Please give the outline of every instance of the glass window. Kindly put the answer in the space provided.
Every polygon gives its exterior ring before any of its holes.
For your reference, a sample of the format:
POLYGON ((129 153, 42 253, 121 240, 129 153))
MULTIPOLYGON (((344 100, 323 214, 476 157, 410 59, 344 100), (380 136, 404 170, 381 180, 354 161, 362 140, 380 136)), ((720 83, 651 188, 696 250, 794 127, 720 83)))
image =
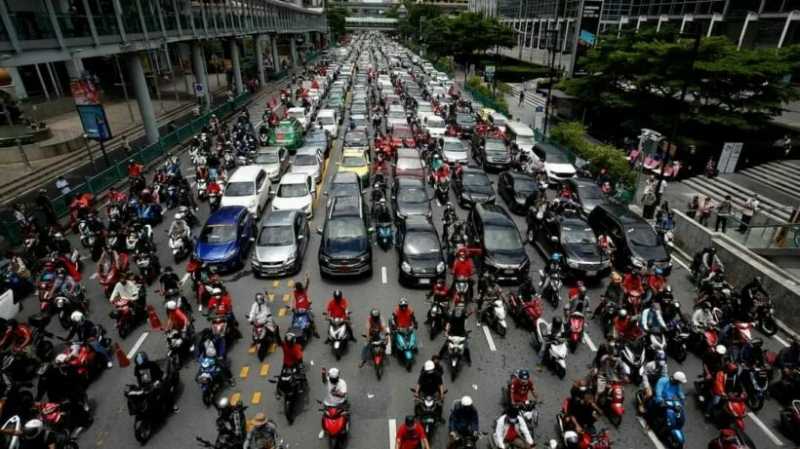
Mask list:
POLYGON ((250 181, 246 182, 232 182, 228 184, 225 190, 225 196, 235 197, 242 196, 246 196, 253 195, 255 191, 254 183, 250 181))
POLYGON ((236 227, 232 225, 211 225, 209 226, 205 226, 202 231, 200 237, 200 241, 206 243, 224 243, 232 241, 236 239, 236 227))
POLYGON ((433 232, 419 231, 415 231, 407 233, 404 243, 404 253, 408 255, 420 255, 435 254, 440 251, 440 245, 437 237, 433 232))
POLYGON ((285 246, 292 245, 295 239, 292 226, 269 226, 261 229, 257 244, 260 246, 285 246))
POLYGON ((308 195, 309 190, 307 184, 303 183, 298 184, 281 184, 278 192, 277 196, 283 198, 303 197, 308 195))
POLYGON ((596 242, 596 238, 591 228, 588 227, 584 228, 571 228, 566 226, 562 228, 562 242, 565 244, 593 244, 596 242))
POLYGON ((465 173, 463 176, 463 184, 466 185, 485 186, 490 185, 490 179, 485 174, 479 173, 465 173))
POLYGON ((484 236, 486 248, 491 251, 514 251, 522 249, 523 247, 518 231, 514 227, 508 226, 487 226, 483 234, 484 236))

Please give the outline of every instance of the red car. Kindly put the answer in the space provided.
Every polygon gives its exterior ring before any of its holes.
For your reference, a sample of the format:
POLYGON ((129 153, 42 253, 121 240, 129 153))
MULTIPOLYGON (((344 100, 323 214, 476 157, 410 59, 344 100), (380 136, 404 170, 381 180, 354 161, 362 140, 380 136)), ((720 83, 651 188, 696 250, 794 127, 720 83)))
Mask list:
POLYGON ((396 179, 399 176, 407 176, 411 177, 424 178, 424 166, 420 158, 408 158, 402 157, 397 159, 396 163, 393 167, 393 175, 396 179))

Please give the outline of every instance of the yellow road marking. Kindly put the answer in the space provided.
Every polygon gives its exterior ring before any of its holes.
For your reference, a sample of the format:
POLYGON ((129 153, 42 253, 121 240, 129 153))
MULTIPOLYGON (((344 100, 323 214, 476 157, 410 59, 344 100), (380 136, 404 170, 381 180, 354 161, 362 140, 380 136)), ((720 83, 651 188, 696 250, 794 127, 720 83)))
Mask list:
POLYGON ((274 280, 272 286, 273 284, 273 288, 278 288, 280 285, 280 281, 278 280, 274 280))
POLYGON ((275 343, 273 343, 269 348, 268 352, 270 353, 274 353, 275 352, 277 348, 277 344, 275 343))
MULTIPOLYGON (((316 196, 314 200, 314 209, 318 206, 320 200, 322 188, 326 181, 326 176, 329 164, 330 158, 330 154, 329 157, 325 159, 325 162, 323 168, 322 176, 322 180, 317 186, 316 192, 316 196)), ((333 148, 330 150, 333 151, 333 148)))
POLYGON ((230 404, 234 405, 238 403, 239 402, 241 398, 241 394, 238 392, 232 394, 229 400, 230 404))
MULTIPOLYGON (((260 372, 260 376, 262 377, 266 377, 268 374, 270 369, 270 365, 266 363, 265 363, 261 365, 260 372)), ((271 348, 275 346, 274 343, 273 346, 271 348)))
POLYGON ((295 281, 293 279, 289 279, 288 281, 287 279, 287 286, 290 290, 291 289, 294 287, 295 281))
POLYGON ((268 295, 269 301, 270 303, 274 302, 275 294, 273 293, 269 293, 268 295))
POLYGON ((251 404, 254 405, 258 405, 261 401, 261 392, 254 392, 251 399, 251 404))
POLYGON ((249 366, 243 366, 240 371, 240 378, 245 379, 246 379, 249 373, 249 366))
POLYGON ((278 311, 278 316, 281 317, 285 317, 287 313, 287 309, 285 307, 281 307, 278 311))
POLYGON ((247 420, 246 425, 246 431, 249 432, 254 428, 254 425, 253 420, 247 420))
POLYGON ((287 304, 289 303, 291 299, 291 295, 289 293, 285 293, 283 296, 283 302, 287 304))
POLYGON ((252 354, 256 353, 257 349, 257 346, 255 345, 251 345, 248 350, 249 355, 250 354, 252 354))

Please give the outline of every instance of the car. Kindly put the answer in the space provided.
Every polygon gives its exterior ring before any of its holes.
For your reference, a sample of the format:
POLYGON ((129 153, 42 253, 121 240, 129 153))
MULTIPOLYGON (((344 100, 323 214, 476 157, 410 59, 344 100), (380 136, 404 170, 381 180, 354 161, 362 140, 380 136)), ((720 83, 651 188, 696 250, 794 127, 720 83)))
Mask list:
POLYGON ((474 158, 476 162, 480 163, 485 170, 495 172, 509 169, 512 163, 511 150, 502 139, 490 138, 480 138, 472 149, 474 158))
POLYGON ((561 150, 554 146, 546 143, 541 142, 535 144, 533 148, 533 155, 544 163, 544 169, 547 175, 549 184, 554 185, 569 179, 576 177, 576 169, 565 154, 561 150))
POLYGON ((406 124, 394 126, 391 130, 390 135, 392 140, 392 144, 398 147, 403 146, 409 148, 416 148, 416 141, 412 129, 406 124))
POLYGON ((425 183, 421 178, 401 176, 395 179, 391 189, 391 194, 392 208, 395 214, 395 217, 398 222, 413 216, 421 216, 429 219, 433 216, 430 203, 431 198, 427 191, 425 183))
POLYGON ((539 187, 535 178, 529 174, 512 171, 505 171, 498 176, 497 191, 498 195, 502 197, 511 212, 522 215, 527 213, 525 205, 527 200, 530 195, 539 195, 539 187))
POLYGON ((293 275, 301 270, 304 256, 310 240, 310 233, 307 219, 303 213, 293 210, 271 212, 261 223, 256 240, 254 253, 251 259, 251 268, 255 276, 273 277, 293 275))
POLYGON ((349 130, 346 132, 342 146, 343 150, 350 149, 358 149, 362 150, 369 149, 369 140, 367 134, 364 130, 357 130, 349 130))
POLYGON ((453 137, 444 137, 443 140, 442 152, 444 161, 450 164, 460 163, 467 164, 468 162, 468 152, 466 147, 460 139, 453 137))
POLYGON ((361 198, 338 197, 333 199, 328 217, 325 221, 324 228, 317 228, 318 233, 322 236, 318 254, 320 274, 323 278, 336 277, 349 277, 363 275, 371 276, 372 270, 372 252, 366 218, 363 210, 361 198))
POLYGON ((406 113, 403 108, 399 105, 392 104, 389 106, 389 110, 386 115, 386 124, 387 128, 392 128, 396 126, 407 125, 408 121, 406 113))
POLYGON ((488 114, 488 123, 497 128, 503 132, 506 132, 506 127, 508 123, 508 118, 504 115, 495 111, 488 114))
POLYGON ((464 167, 459 176, 454 176, 452 186, 457 199, 460 205, 465 208, 469 208, 479 203, 493 203, 496 197, 491 181, 488 176, 483 170, 472 167, 464 167))
POLYGON ((584 213, 587 217, 596 206, 603 204, 610 204, 611 200, 601 189, 594 180, 586 178, 573 178, 565 181, 575 195, 584 213))
POLYGON ((296 119, 304 130, 308 128, 310 124, 309 117, 305 108, 301 107, 294 107, 287 110, 287 117, 296 119))
POLYGON ((425 175, 425 171, 423 162, 419 157, 415 158, 409 158, 403 157, 397 159, 396 163, 393 166, 393 176, 395 177, 404 176, 415 177, 423 179, 425 175))
POLYGON ((281 147, 266 147, 257 151, 254 160, 254 164, 265 170, 271 182, 277 182, 280 178, 289 168, 289 164, 288 149, 281 147))
POLYGON ((366 131, 369 124, 369 120, 365 114, 351 114, 349 115, 351 129, 357 129, 366 131))
POLYGON ((588 221, 596 235, 606 235, 612 240, 615 250, 613 256, 613 261, 616 266, 622 268, 632 266, 639 268, 646 268, 651 262, 654 268, 661 268, 667 276, 671 272, 672 266, 669 250, 662 240, 647 221, 621 204, 611 203, 596 206, 588 216, 588 221))
POLYGON ((530 260, 525 249, 524 242, 515 223, 507 211, 498 204, 475 204, 467 219, 467 225, 471 236, 477 236, 481 251, 481 265, 485 271, 492 273, 499 282, 520 282, 527 278, 530 264, 530 260))
POLYGON ((455 123, 462 137, 470 137, 474 131, 476 120, 474 114, 470 113, 458 112, 455 118, 455 123))
POLYGON ((200 233, 195 244, 194 257, 199 261, 220 271, 229 271, 241 268, 245 263, 247 253, 252 243, 251 239, 254 233, 252 216, 244 206, 223 206, 209 216, 200 233))
POLYGON ((317 114, 317 123, 330 135, 334 136, 338 136, 338 128, 341 121, 338 116, 337 112, 333 109, 321 109, 317 114))
POLYGON ((570 273, 576 277, 595 277, 606 272, 610 266, 610 261, 604 252, 599 248, 595 233, 584 217, 574 214, 564 214, 551 221, 542 221, 541 225, 529 230, 528 239, 547 257, 555 252, 562 254, 564 263, 570 273))
POLYGON ((363 192, 359 178, 355 173, 344 171, 346 172, 337 171, 328 183, 328 189, 324 193, 328 198, 326 209, 329 211, 334 199, 341 196, 352 197, 362 197, 363 192))
POLYGON ((271 183, 266 171, 261 167, 257 165, 250 165, 237 168, 229 178, 227 182, 220 202, 220 206, 245 206, 251 214, 258 217, 264 209, 269 198, 270 185, 271 183))
POLYGON ((361 102, 357 103, 354 102, 351 106, 350 111, 351 114, 366 114, 368 111, 368 109, 365 102, 361 102))
POLYGON ((324 148, 324 156, 327 158, 330 152, 333 139, 332 140, 329 133, 323 129, 315 128, 309 130, 305 137, 305 144, 310 146, 314 146, 324 148))
POLYGON ((292 160, 290 173, 302 173, 310 175, 316 184, 320 183, 322 179, 323 159, 324 161, 323 149, 316 147, 304 146, 296 151, 295 155, 292 160))
POLYGON ((446 263, 439 236, 435 227, 427 218, 420 216, 412 216, 397 225, 396 247, 398 254, 398 271, 399 283, 404 286, 419 286, 426 287, 432 285, 438 279, 446 277, 446 263))
POLYGON ((422 102, 418 102, 416 108, 416 117, 419 122, 423 123, 426 117, 435 116, 435 112, 434 112, 432 104, 429 102, 426 101, 422 102))
POLYGON ((310 175, 301 173, 287 173, 281 179, 274 193, 271 205, 272 211, 289 210, 299 210, 305 213, 308 218, 313 217, 313 199, 316 195, 314 188, 314 182, 310 175))
POLYGON ((338 172, 354 172, 358 177, 362 186, 366 187, 369 183, 370 171, 369 163, 365 156, 365 152, 357 149, 349 149, 347 150, 343 150, 341 159, 338 165, 338 172))
POLYGON ((302 146, 304 142, 304 130, 301 124, 295 119, 289 118, 280 121, 276 127, 272 130, 268 139, 268 145, 273 146, 282 146, 286 148, 291 152, 302 146))
POLYGON ((426 116, 426 119, 423 123, 423 127, 432 138, 439 138, 444 137, 447 129, 447 126, 444 119, 436 115, 426 116))

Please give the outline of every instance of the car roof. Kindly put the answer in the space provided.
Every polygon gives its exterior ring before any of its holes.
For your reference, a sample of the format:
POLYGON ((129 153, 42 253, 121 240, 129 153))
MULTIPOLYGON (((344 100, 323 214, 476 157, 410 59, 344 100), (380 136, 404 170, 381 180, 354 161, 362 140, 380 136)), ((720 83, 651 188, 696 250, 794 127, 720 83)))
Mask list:
POLYGON ((310 178, 310 175, 302 173, 291 172, 283 175, 280 181, 280 184, 297 184, 304 183, 308 182, 308 178, 310 178))
POLYGON ((456 137, 449 136, 445 136, 443 139, 444 142, 453 142, 462 143, 460 139, 456 137))
POLYGON ((533 181, 535 182, 536 180, 531 174, 508 170, 510 171, 503 172, 509 175, 510 175, 513 180, 518 180, 523 179, 533 181))
POLYGON ((484 224, 500 225, 507 226, 514 226, 513 221, 503 207, 496 204, 481 203, 476 205, 475 209, 484 224))
POLYGON ((338 172, 337 170, 330 182, 335 184, 354 183, 359 183, 358 176, 355 172, 350 171, 338 172))
POLYGON ((278 152, 284 149, 283 147, 277 146, 268 146, 259 149, 256 154, 269 154, 273 153, 278 152))
POLYGON ((418 230, 422 229, 430 231, 435 232, 436 230, 433 224, 425 217, 418 215, 411 215, 404 220, 406 230, 418 230))
POLYGON ((335 110, 333 109, 329 109, 325 108, 327 109, 320 109, 317 114, 318 118, 319 116, 330 115, 335 115, 335 110))
POLYGON ((264 169, 257 165, 248 165, 237 168, 227 181, 230 182, 253 181, 260 171, 261 172, 264 169))
POLYGON ((334 198, 330 208, 329 217, 347 216, 360 216, 362 202, 361 198, 354 196, 338 196, 334 198))
POLYGON ((206 222, 206 225, 223 225, 232 224, 236 222, 238 218, 242 213, 246 213, 247 209, 242 206, 223 206, 209 216, 206 222))
POLYGON ((319 145, 315 145, 311 144, 312 145, 305 145, 300 148, 296 150, 296 155, 318 155, 320 152, 321 148, 319 145))
POLYGON ((399 176, 395 179, 395 183, 398 184, 398 187, 425 187, 425 182, 421 178, 408 176, 399 176))
POLYGON ((296 210, 281 210, 277 211, 273 211, 266 216, 263 220, 261 224, 262 227, 277 226, 284 226, 293 224, 296 216, 299 212, 296 210))
POLYGON ((636 214, 623 205, 616 203, 605 204, 597 205, 592 212, 594 213, 594 210, 601 210, 607 215, 625 225, 639 225, 650 226, 642 217, 636 214))

